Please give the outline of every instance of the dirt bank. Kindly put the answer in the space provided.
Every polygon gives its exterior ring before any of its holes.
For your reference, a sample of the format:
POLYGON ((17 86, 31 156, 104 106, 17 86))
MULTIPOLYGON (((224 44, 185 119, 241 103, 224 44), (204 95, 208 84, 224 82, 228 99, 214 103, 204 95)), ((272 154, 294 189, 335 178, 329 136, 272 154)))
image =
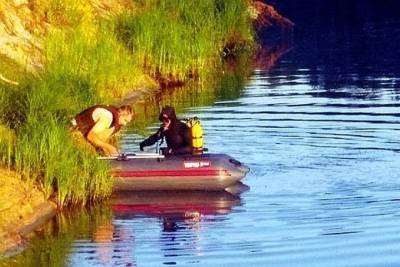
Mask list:
POLYGON ((20 175, 12 171, 0 168, 0 258, 10 254, 16 251, 22 246, 27 235, 39 227, 43 224, 56 213, 56 205, 45 199, 44 194, 37 188, 33 185, 28 184, 22 180, 20 175))

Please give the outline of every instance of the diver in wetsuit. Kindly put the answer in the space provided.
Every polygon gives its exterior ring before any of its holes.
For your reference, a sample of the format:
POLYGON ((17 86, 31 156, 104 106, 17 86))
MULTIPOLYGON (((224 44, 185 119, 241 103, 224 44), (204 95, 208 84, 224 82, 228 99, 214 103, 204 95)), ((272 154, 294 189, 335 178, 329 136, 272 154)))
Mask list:
POLYGON ((170 106, 165 106, 162 110, 159 116, 159 120, 163 123, 156 133, 152 135, 140 143, 140 150, 143 151, 144 146, 150 146, 154 144, 159 140, 165 137, 167 145, 167 149, 163 151, 163 154, 188 154, 192 152, 191 142, 190 131, 189 127, 184 123, 177 119, 174 108, 170 106))

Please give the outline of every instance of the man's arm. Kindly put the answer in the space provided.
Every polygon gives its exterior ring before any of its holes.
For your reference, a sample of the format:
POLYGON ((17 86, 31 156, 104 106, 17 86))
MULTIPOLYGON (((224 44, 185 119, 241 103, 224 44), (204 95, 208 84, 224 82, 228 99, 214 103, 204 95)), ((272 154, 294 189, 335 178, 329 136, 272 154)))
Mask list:
POLYGON ((99 118, 87 135, 87 140, 95 146, 101 148, 107 156, 113 155, 117 155, 118 154, 118 150, 112 145, 111 144, 107 143, 107 141, 111 136, 113 132, 113 128, 109 129, 110 123, 109 119, 105 118, 99 118))

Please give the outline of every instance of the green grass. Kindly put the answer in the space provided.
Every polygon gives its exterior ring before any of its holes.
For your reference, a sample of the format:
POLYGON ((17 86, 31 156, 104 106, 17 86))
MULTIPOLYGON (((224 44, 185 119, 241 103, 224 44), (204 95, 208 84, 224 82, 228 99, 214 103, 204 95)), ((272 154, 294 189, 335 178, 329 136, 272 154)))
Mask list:
POLYGON ((189 1, 169 0, 162 1, 150 0, 142 2, 139 13, 128 13, 119 17, 117 21, 118 25, 117 30, 119 38, 129 47, 134 55, 148 70, 154 76, 159 72, 166 77, 171 74, 175 77, 183 80, 187 77, 189 72, 202 74, 217 66, 223 49, 227 45, 235 43, 237 49, 245 43, 251 44, 253 37, 249 13, 247 9, 247 2, 243 0, 232 0, 228 1, 218 0, 189 1))
POLYGON ((96 155, 84 150, 78 150, 68 132, 63 126, 64 124, 59 122, 53 118, 44 118, 40 119, 34 118, 30 119, 17 138, 15 152, 15 163, 17 171, 21 173, 29 180, 41 181, 45 193, 49 196, 55 192, 58 202, 61 206, 65 204, 79 204, 109 195, 111 191, 112 180, 107 176, 107 167, 99 162, 96 155), (47 122, 43 123, 43 119, 47 122))
POLYGON ((7 131, 15 132, 15 139, 11 143, 5 139, 6 133, 0 138, 2 161, 20 172, 28 183, 39 183, 48 197, 54 195, 59 205, 80 204, 108 196, 112 189, 112 180, 107 174, 106 164, 97 160, 97 155, 88 150, 80 149, 68 129, 68 122, 72 116, 91 104, 115 101, 127 87, 135 83, 129 77, 138 72, 132 63, 132 58, 125 47, 119 43, 113 34, 112 24, 90 23, 83 15, 87 13, 83 6, 73 6, 62 14, 66 17, 70 16, 72 22, 67 23, 68 27, 52 29, 45 40, 44 47, 45 69, 36 75, 22 75, 17 79, 21 82, 16 86, 2 83, 0 92, 1 120, 7 131))
MULTIPOLYGON (((112 183, 107 174, 107 166, 98 161, 95 154, 78 148, 68 129, 68 123, 69 115, 76 111, 84 99, 82 95, 90 96, 89 87, 77 86, 77 84, 82 85, 82 81, 63 79, 61 83, 58 79, 50 79, 48 75, 45 79, 31 80, 31 82, 18 90, 24 98, 21 105, 12 107, 19 112, 20 122, 9 125, 16 134, 12 149, 6 150, 6 142, 2 142, 3 146, 3 151, 7 151, 8 155, 6 159, 8 165, 12 164, 17 171, 30 183, 41 182, 44 191, 49 198, 54 193, 60 206, 67 204, 82 204, 89 200, 95 199, 109 195, 112 183)), ((13 114, 11 107, 8 114, 13 114)))
POLYGON ((15 139, 15 135, 9 128, 5 126, 0 124, 0 162, 1 162, 6 165, 9 169, 11 168, 12 160, 12 156, 14 151, 15 139))
POLYGON ((221 49, 233 42, 239 49, 252 42, 252 34, 246 2, 242 0, 223 1, 219 0, 189 1, 170 0, 160 1, 134 1, 136 9, 110 19, 100 19, 95 16, 95 11, 88 1, 80 0, 49 0, 41 12, 46 11, 48 22, 55 27, 49 28, 43 43, 43 69, 34 74, 29 74, 16 64, 4 58, 0 58, 0 65, 7 78, 18 82, 18 86, 0 81, 0 159, 3 164, 18 171, 29 184, 39 183, 48 197, 54 196, 60 206, 81 204, 108 196, 112 189, 112 180, 107 174, 107 165, 97 159, 97 155, 91 150, 83 149, 81 144, 74 139, 68 129, 68 122, 78 112, 91 105, 101 103, 117 103, 129 92, 142 86, 147 79, 146 72, 154 76, 158 71, 164 76, 172 75, 180 79, 185 79, 189 72, 196 72, 204 79, 211 72, 221 67, 221 49))

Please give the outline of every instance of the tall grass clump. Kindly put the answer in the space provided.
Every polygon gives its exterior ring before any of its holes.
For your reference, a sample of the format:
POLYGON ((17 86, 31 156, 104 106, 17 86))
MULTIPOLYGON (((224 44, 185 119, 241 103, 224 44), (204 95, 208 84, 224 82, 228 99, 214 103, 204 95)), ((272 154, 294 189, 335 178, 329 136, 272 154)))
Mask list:
POLYGON ((112 189, 112 180, 107 173, 108 167, 105 163, 98 160, 95 152, 90 149, 82 149, 82 142, 73 138, 69 129, 69 120, 80 111, 92 104, 111 103, 123 95, 138 82, 138 77, 143 76, 135 65, 131 54, 124 45, 119 43, 114 33, 113 23, 106 21, 100 21, 93 15, 95 11, 88 1, 80 0, 48 0, 48 19, 51 24, 58 27, 50 27, 43 43, 43 62, 45 67, 34 75, 23 75, 18 85, 11 89, 1 90, 0 107, 1 115, 0 120, 5 128, 16 134, 12 142, 12 150, 4 138, 0 138, 1 161, 10 165, 23 175, 24 179, 30 183, 39 183, 48 197, 54 197, 60 206, 80 204, 108 196, 112 189))
POLYGON ((86 1, 53 1, 54 7, 51 19, 64 27, 55 28, 50 31, 45 41, 45 70, 25 88, 20 91, 26 91, 25 123, 17 129, 17 136, 15 150, 15 168, 30 180, 40 181, 46 194, 50 196, 54 194, 60 206, 71 204, 77 204, 107 196, 111 193, 112 185, 112 180, 107 174, 107 167, 105 163, 97 160, 97 155, 89 150, 79 149, 68 129, 68 123, 72 116, 87 106, 98 103, 108 102, 123 94, 117 90, 126 87, 134 82, 128 78, 134 76, 135 68, 126 49, 118 43, 113 33, 112 25, 106 22, 102 23, 98 21, 92 16, 93 11, 86 1))
POLYGON ((31 182, 40 181, 47 196, 54 195, 60 206, 67 204, 82 204, 89 200, 94 200, 108 195, 111 191, 112 181, 107 174, 107 166, 99 163, 97 159, 97 155, 83 150, 78 150, 67 131, 59 125, 61 123, 53 118, 46 118, 46 124, 42 120, 34 119, 27 124, 21 131, 29 131, 30 134, 23 132, 17 140, 16 144, 15 161, 17 171, 21 173, 31 182), (38 130, 32 131, 33 127, 38 130))
POLYGON ((13 132, 7 127, 3 125, 0 124, 0 162, 1 162, 9 169, 11 168, 13 151, 15 142, 15 136, 13 132))
POLYGON ((80 105, 99 99, 96 95, 88 80, 73 74, 43 72, 40 77, 31 77, 16 90, 3 90, 1 101, 4 105, 2 120, 5 124, 0 134, 0 147, 2 158, 2 162, 13 166, 31 185, 39 183, 48 197, 54 196, 61 207, 70 204, 83 204, 87 201, 93 200, 107 196, 111 193, 112 181, 107 174, 107 167, 105 163, 97 161, 97 155, 90 150, 80 149, 68 128, 68 120, 79 110, 80 105))
POLYGON ((25 112, 26 120, 24 124, 16 129, 16 137, 14 157, 14 164, 17 171, 22 174, 29 183, 40 182, 47 197, 54 195, 60 206, 68 204, 82 204, 89 200, 93 200, 111 194, 112 181, 107 174, 107 166, 97 160, 97 156, 89 150, 79 150, 68 128, 68 118, 72 111, 77 109, 77 105, 67 99, 72 95, 87 94, 88 88, 78 86, 79 84, 63 79, 63 84, 57 79, 52 80, 48 73, 45 80, 32 81, 31 88, 24 88, 27 92, 27 104, 25 112))
POLYGON ((217 65, 224 48, 230 45, 240 46, 246 43, 252 43, 253 34, 246 0, 213 0, 191 1, 169 0, 160 1, 156 0, 149 0, 138 3, 138 11, 120 16, 117 22, 117 31, 119 38, 123 40, 132 51, 134 55, 148 70, 154 77, 160 73, 165 76, 171 75, 179 79, 183 79, 191 73, 200 73, 208 71, 217 65))
POLYGON ((0 56, 0 64, 1 74, 0 81, 0 167, 6 167, 10 169, 12 166, 12 160, 16 136, 13 130, 17 125, 21 125, 23 123, 23 119, 19 107, 23 105, 24 97, 18 89, 19 82, 17 82, 24 73, 23 69, 17 64, 4 56, 0 56))
POLYGON ((136 62, 125 46, 118 41, 115 34, 114 23, 110 21, 97 19, 92 15, 96 12, 87 1, 81 0, 76 1, 72 0, 63 1, 57 0, 51 0, 55 2, 60 2, 63 4, 56 4, 54 8, 53 24, 60 24, 65 23, 64 27, 55 28, 51 30, 45 43, 45 47, 46 69, 51 73, 59 76, 66 75, 75 76, 88 82, 91 88, 94 88, 99 97, 105 99, 113 99, 120 98, 130 90, 139 84, 144 78, 141 70, 135 62, 136 62), (60 11, 61 7, 65 7, 60 11))

